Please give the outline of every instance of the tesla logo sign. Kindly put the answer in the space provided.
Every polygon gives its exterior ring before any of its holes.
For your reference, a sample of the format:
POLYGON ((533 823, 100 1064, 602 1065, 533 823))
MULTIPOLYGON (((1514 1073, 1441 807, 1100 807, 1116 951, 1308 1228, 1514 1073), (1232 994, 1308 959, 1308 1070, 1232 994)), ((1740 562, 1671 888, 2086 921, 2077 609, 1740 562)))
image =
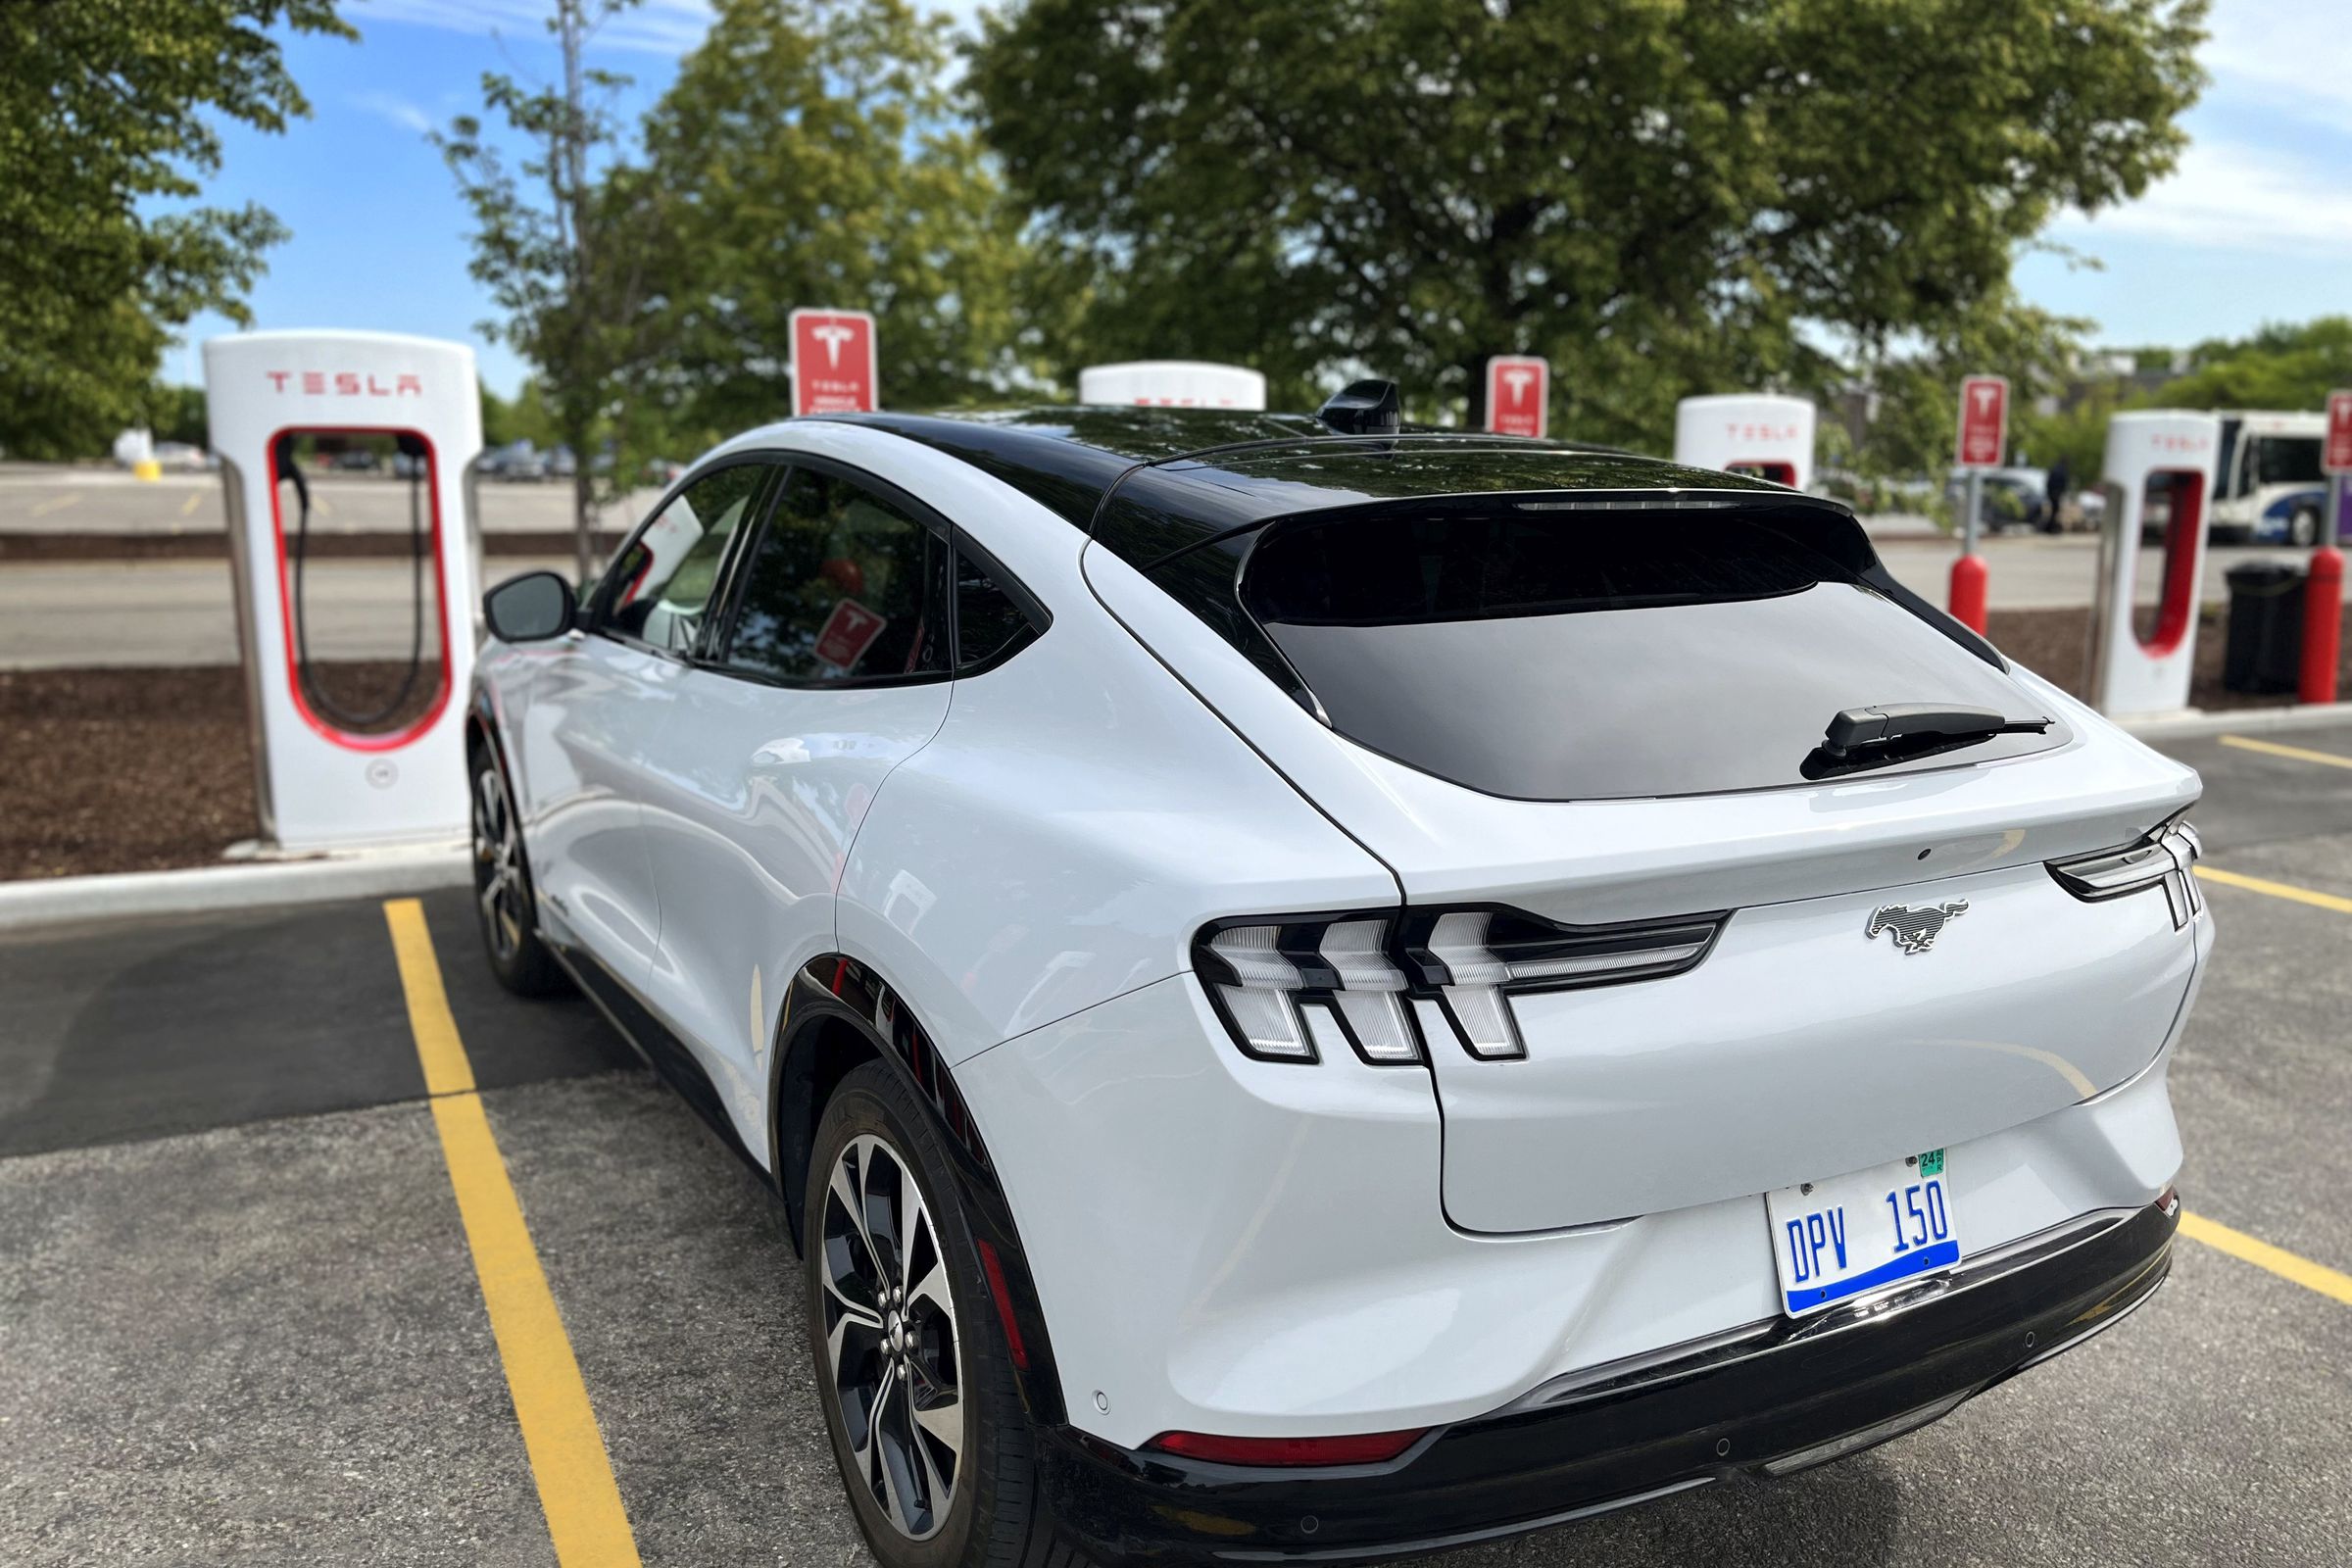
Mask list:
POLYGON ((404 397, 424 395, 421 379, 417 374, 402 373, 382 377, 375 373, 280 370, 264 371, 277 393, 299 390, 303 395, 349 397, 404 397))
POLYGON ((1994 376, 1971 376, 1962 380, 1956 461, 1961 467, 1999 466, 2005 450, 2005 422, 2009 387, 2005 378, 1994 376))
POLYGON ((1542 359, 1518 356, 1499 356, 1489 359, 1486 373, 1486 428, 1491 432, 1542 439, 1547 431, 1548 365, 1542 359))
POLYGON ((2328 425, 2324 466, 2330 474, 2352 471, 2352 390, 2338 390, 2330 393, 2328 402, 2328 425))
POLYGON ((789 318, 793 371, 792 412, 796 415, 874 411, 878 406, 878 378, 873 317, 864 312, 799 308, 789 318))
POLYGON ((846 671, 855 665, 887 625, 887 618, 854 600, 839 600, 820 630, 814 648, 815 657, 824 663, 846 671))

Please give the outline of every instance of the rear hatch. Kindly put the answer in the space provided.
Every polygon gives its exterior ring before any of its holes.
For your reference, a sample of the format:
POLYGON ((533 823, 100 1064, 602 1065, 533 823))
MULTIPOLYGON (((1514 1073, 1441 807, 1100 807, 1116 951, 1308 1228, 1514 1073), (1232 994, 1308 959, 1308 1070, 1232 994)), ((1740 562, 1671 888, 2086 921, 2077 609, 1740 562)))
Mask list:
MULTIPOLYGON (((1277 518, 1249 540, 1229 582, 1257 664, 1320 719, 1319 742, 1230 712, 1334 816, 1396 870, 1408 904, 1396 950, 1426 992, 1417 1009, 1446 1122, 1443 1195, 1450 1218, 1474 1232, 1524 1232, 1598 1222, 1791 1186, 1963 1143, 2078 1102, 2137 1073, 2159 1051, 2189 989, 2195 948, 2173 894, 2080 897, 2043 860, 2128 843, 2180 810, 2194 780, 2041 686, 1890 583, 1850 516, 1794 499, 1552 496, 1454 497, 1277 518), (1984 712, 2005 732, 1961 737, 1959 725, 1835 757, 1824 734, 1840 711, 1888 705, 1984 712)), ((1152 574, 1181 600, 1201 596, 1171 562, 1152 574)))

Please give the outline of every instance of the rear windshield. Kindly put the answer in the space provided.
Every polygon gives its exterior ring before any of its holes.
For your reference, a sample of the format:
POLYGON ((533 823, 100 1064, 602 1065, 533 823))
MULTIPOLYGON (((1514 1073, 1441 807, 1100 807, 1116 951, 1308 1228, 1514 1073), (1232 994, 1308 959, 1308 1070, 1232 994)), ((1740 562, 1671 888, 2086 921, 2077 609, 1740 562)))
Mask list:
MULTIPOLYGON (((1271 526, 1251 552, 1240 585, 1243 602, 1343 735, 1406 763, 1487 793, 1529 800, 1604 799, 1715 793, 1802 783, 1829 720, 1842 709, 1906 702, 1992 709, 2019 720, 2042 715, 2009 676, 1879 589, 1856 564, 1832 558, 1801 531, 1731 510, 1591 510, 1588 503, 1525 503, 1312 516, 1271 526)), ((1964 765, 2053 746, 2050 735, 2016 734, 1869 771, 1869 778, 1917 767, 1964 765)))

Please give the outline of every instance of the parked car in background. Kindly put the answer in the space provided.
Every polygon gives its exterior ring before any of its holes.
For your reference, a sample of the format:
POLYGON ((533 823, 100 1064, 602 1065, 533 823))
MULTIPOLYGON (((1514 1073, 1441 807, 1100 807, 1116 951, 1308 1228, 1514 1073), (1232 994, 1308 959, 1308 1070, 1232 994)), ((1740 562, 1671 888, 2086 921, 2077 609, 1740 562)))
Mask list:
MULTIPOLYGON (((1316 416, 1137 408, 806 417, 751 430, 696 464, 581 596, 552 571, 492 588, 468 721, 477 916, 492 973, 526 995, 576 983, 774 1189, 800 1255, 810 1389, 858 1524, 882 1568, 1361 1562, 1506 1536, 1729 1478, 1803 1471, 1912 1430, 2123 1320, 2169 1272, 2181 1152, 2166 1078, 2214 933, 2192 870, 2198 780, 1905 589, 1847 508, 1773 485, 1564 444, 1399 430, 1391 387, 1355 387, 1316 416)), ((1934 1444, 1909 1450, 1963 1513, 1986 1500, 1934 1444)))
POLYGON ((347 472, 374 472, 382 466, 379 454, 372 448, 355 445, 334 454, 328 465, 333 470, 347 472))
POLYGON ((572 452, 567 446, 560 445, 549 450, 545 459, 546 477, 557 479, 570 479, 576 475, 576 461, 572 452))
POLYGON ((173 442, 159 442, 154 449, 154 459, 162 469, 169 472, 202 472, 217 466, 217 461, 203 448, 189 443, 173 442))
POLYGON ((486 452, 477 462, 477 471, 485 476, 511 482, 539 482, 548 477, 546 460, 529 440, 520 440, 486 452))
MULTIPOLYGON (((2032 467, 2006 467, 1983 472, 1979 525, 1991 533, 2022 528, 2056 533, 2058 526, 2047 493, 2048 473, 2043 469, 2032 467)), ((1945 501, 1956 520, 1964 520, 1969 483, 1966 472, 1954 472, 1945 483, 1945 501)))
POLYGON ((1811 493, 1847 503, 1860 513, 1869 514, 1882 510, 1884 488, 1874 480, 1850 470, 1825 467, 1816 474, 1811 493))

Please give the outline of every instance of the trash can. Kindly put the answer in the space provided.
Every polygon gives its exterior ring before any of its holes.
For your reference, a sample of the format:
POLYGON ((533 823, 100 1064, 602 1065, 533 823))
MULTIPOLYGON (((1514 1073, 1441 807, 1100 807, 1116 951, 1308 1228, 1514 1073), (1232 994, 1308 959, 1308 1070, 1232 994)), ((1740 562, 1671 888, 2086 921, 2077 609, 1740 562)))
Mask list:
POLYGON ((2300 565, 2279 562, 2255 562, 2231 566, 2226 575, 2230 599, 2223 679, 2224 689, 2236 694, 2274 694, 2298 690, 2306 573, 2300 565))

